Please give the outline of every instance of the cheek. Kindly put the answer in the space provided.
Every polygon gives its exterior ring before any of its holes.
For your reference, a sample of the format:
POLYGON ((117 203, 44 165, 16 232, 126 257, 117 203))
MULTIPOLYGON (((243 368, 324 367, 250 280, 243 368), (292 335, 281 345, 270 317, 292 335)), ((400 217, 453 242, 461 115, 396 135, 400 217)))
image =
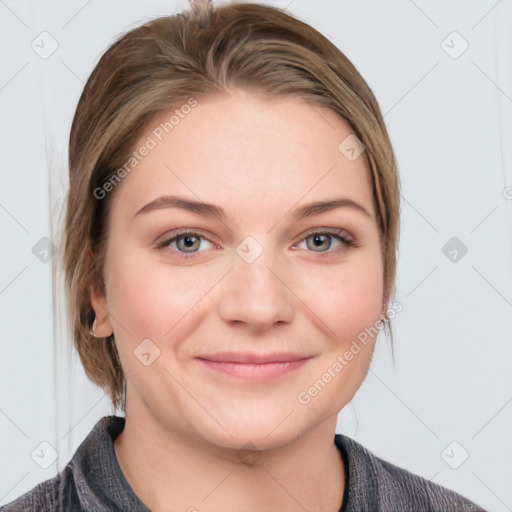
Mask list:
POLYGON ((383 269, 381 260, 373 256, 337 266, 325 267, 318 266, 318 271, 313 274, 309 271, 309 277, 304 280, 301 296, 306 304, 324 324, 323 331, 330 337, 341 341, 355 337, 367 327, 379 320, 382 306, 383 282, 383 269))
POLYGON ((115 334, 119 334, 123 340, 128 336, 133 337, 133 343, 139 343, 143 339, 162 340, 172 329, 176 333, 182 331, 189 323, 195 307, 200 307, 200 303, 217 280, 214 272, 201 272, 199 278, 197 273, 188 268, 173 267, 162 262, 146 258, 134 251, 133 256, 125 256, 116 260, 114 254, 111 261, 116 261, 108 271, 109 280, 107 286, 108 307, 112 317, 115 334))
MULTIPOLYGON (((147 337, 160 346, 168 346, 172 339, 179 340, 187 337, 207 309, 211 310, 211 292, 227 270, 220 266, 206 268, 178 267, 148 257, 144 253, 133 249, 122 254, 111 253, 106 265, 108 307, 120 352, 131 351, 147 337)), ((294 284, 294 291, 303 304, 311 322, 328 337, 344 343, 355 337, 368 326, 378 320, 382 301, 382 262, 372 251, 361 251, 351 259, 337 265, 317 265, 313 271, 310 263, 302 269, 300 264, 289 282, 294 284)))

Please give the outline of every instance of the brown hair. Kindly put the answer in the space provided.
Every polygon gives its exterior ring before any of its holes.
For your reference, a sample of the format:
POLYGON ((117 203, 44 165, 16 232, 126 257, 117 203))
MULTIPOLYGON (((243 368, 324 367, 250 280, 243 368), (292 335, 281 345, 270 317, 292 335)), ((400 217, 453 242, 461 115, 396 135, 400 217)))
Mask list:
MULTIPOLYGON (((189 12, 158 18, 130 31, 118 39, 101 58, 89 78, 81 95, 72 124, 69 147, 69 167, 70 183, 66 209, 63 260, 74 343, 88 377, 109 395, 114 408, 124 408, 124 377, 113 336, 98 341, 89 334, 94 315, 90 301, 91 287, 104 292, 103 265, 108 236, 107 225, 109 210, 115 190, 99 198, 95 192, 123 166, 146 127, 159 114, 193 97, 242 88, 279 97, 296 96, 309 103, 333 109, 348 122, 357 138, 366 146, 364 153, 370 172, 384 263, 385 302, 386 308, 395 291, 396 254, 399 229, 399 182, 394 154, 378 104, 371 90, 348 58, 333 44, 312 27, 276 8, 257 4, 235 3, 214 8, 210 16, 189 12)), ((393 342, 387 313, 384 325, 393 342)))

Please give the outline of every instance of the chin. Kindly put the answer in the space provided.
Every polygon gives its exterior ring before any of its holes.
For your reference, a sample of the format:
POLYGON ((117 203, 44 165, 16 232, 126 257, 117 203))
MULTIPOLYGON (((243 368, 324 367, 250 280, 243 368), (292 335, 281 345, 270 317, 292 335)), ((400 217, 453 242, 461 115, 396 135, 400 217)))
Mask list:
POLYGON ((296 426, 280 429, 280 432, 268 436, 272 429, 268 424, 250 424, 242 422, 235 426, 230 426, 230 435, 223 431, 215 430, 202 433, 206 441, 221 448, 236 451, 237 457, 244 456, 245 451, 251 453, 276 449, 285 446, 301 436, 301 430, 300 426, 296 426))
POLYGON ((333 433, 335 428, 337 411, 332 411, 300 407, 290 402, 271 404, 267 400, 265 404, 245 404, 237 408, 227 407, 225 411, 218 407, 212 416, 223 419, 219 422, 222 427, 215 421, 204 421, 204 417, 195 424, 197 432, 208 442, 224 448, 249 452, 275 449, 287 445, 306 434, 322 423, 329 417, 334 417, 332 427, 333 433))

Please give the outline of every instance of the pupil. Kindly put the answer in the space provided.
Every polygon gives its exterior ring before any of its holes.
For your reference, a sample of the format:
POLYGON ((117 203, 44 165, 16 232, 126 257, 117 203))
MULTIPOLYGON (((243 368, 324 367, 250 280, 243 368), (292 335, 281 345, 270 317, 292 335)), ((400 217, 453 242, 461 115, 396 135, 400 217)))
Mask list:
POLYGON ((323 244, 323 248, 327 249, 330 247, 331 243, 330 239, 325 235, 315 235, 311 237, 313 240, 313 245, 312 243, 313 248, 322 248, 323 244))
POLYGON ((189 248, 189 249, 193 247, 197 239, 197 237, 189 236, 185 236, 180 239, 182 240, 185 247, 185 248, 189 248))

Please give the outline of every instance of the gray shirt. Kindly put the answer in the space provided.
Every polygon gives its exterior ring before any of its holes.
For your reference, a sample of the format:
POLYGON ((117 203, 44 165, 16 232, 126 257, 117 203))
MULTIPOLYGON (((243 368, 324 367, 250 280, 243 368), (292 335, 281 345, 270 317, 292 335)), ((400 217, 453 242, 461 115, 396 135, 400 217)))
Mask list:
MULTIPOLYGON (((149 512, 130 487, 119 466, 114 449, 114 440, 124 428, 125 418, 116 416, 106 416, 101 419, 78 448, 71 460, 61 473, 51 479, 41 483, 11 503, 0 508, 4 512, 48 512, 52 511, 123 512, 149 512)), ((459 511, 470 512, 485 511, 480 507, 456 493, 389 463, 375 456, 360 444, 347 436, 336 434, 334 440, 344 463, 346 476, 345 490, 341 512, 444 512, 459 511)))

